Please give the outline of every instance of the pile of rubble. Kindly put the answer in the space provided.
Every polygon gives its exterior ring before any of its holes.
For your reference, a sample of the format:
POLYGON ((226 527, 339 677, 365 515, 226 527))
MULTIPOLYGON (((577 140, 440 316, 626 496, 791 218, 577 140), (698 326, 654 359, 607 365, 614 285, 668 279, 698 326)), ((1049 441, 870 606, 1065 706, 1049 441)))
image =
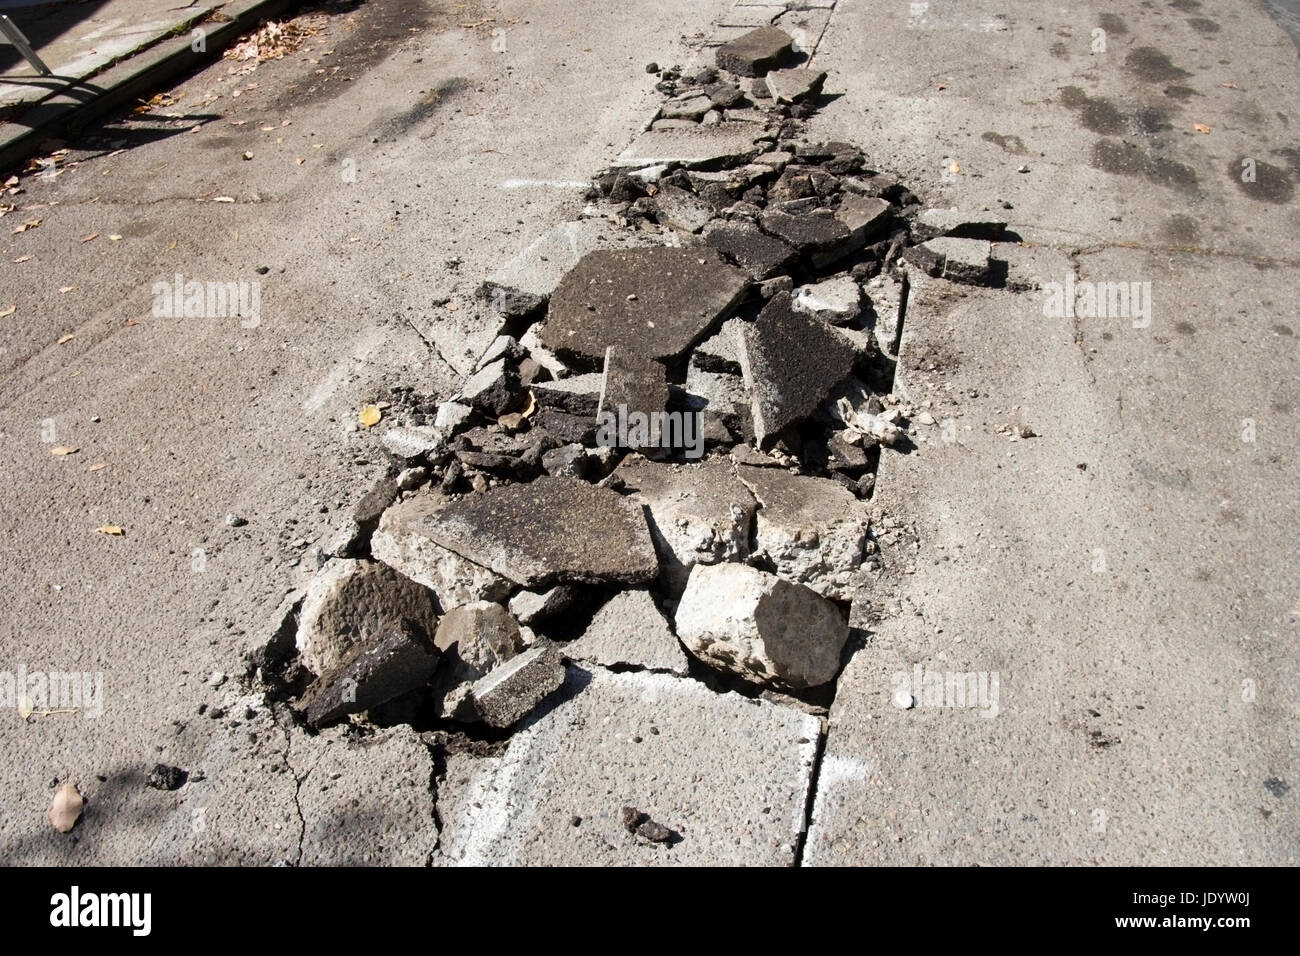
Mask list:
POLYGON ((866 510, 882 445, 907 449, 907 410, 890 392, 912 269, 962 282, 997 282, 990 241, 1003 236, 1005 222, 930 209, 848 143, 805 143, 799 121, 815 110, 825 76, 798 65, 789 35, 767 27, 718 48, 716 69, 659 71, 662 109, 618 166, 594 180, 585 215, 640 238, 631 248, 588 250, 548 289, 486 282, 478 292, 500 317, 500 332, 460 391, 428 420, 390 428, 382 437, 394 468, 357 508, 353 538, 313 579, 295 616, 261 655, 261 670, 315 727, 366 711, 381 720, 513 727, 566 681, 565 662, 730 681, 736 686, 803 696, 835 681, 849 634, 847 607, 880 568, 866 510), (663 135, 708 138, 707 148, 671 146, 663 135))

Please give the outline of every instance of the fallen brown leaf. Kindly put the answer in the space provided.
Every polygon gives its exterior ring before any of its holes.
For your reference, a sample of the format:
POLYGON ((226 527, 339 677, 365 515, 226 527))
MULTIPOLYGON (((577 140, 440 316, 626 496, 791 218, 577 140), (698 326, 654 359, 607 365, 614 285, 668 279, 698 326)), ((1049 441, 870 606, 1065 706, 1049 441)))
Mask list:
POLYGON ((66 334, 58 339, 56 344, 62 345, 75 338, 75 334, 66 334))
POLYGON ((99 232, 95 232, 83 237, 79 240, 84 243, 91 241, 97 238, 100 234, 99 232))
POLYGON ((18 234, 26 231, 29 229, 37 227, 41 224, 42 220, 38 218, 36 219, 28 220, 12 230, 12 234, 18 234))
POLYGON ((368 405, 363 407, 358 417, 360 424, 367 428, 373 427, 374 425, 378 424, 382 417, 382 413, 379 408, 373 405, 368 405))
POLYGON ((5 310, 0 312, 0 318, 3 318, 13 314, 16 312, 16 304, 5 310))
POLYGON ((76 454, 80 449, 76 446, 58 446, 51 449, 51 454, 55 456, 66 456, 76 454))
POLYGON ((64 783, 56 793, 48 814, 51 823, 58 832, 67 833, 74 828, 82 815, 85 801, 74 785, 70 783, 64 783))
POLYGON ((1194 124, 1194 129, 1198 132, 1203 134, 1207 134, 1211 132, 1211 127, 1207 125, 1199 123, 1194 124))
POLYGON ((91 466, 86 470, 89 472, 94 472, 103 469, 107 467, 107 463, 100 462, 102 463, 97 463, 91 466))
POLYGON ((29 254, 18 257, 18 258, 12 261, 16 264, 22 263, 30 260, 33 257, 29 254))
POLYGON ((110 536, 124 536, 124 529, 120 526, 105 525, 95 529, 100 533, 110 536))

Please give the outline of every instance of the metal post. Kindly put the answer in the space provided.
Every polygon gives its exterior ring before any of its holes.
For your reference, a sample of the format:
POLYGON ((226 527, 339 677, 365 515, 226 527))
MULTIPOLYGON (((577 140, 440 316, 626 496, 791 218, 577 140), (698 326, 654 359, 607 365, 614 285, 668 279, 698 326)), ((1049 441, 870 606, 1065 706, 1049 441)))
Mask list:
POLYGON ((53 73, 38 56, 31 47, 26 37, 7 15, 0 13, 0 30, 31 65, 43 76, 48 76, 53 73))

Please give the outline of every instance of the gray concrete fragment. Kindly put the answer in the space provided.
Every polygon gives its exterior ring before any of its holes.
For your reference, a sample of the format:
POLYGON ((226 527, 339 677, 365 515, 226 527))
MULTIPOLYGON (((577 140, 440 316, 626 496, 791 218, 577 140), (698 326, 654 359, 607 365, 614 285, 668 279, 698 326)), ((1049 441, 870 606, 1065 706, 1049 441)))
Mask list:
POLYGON ((986 282, 989 278, 991 266, 991 244, 985 240, 940 237, 909 248, 904 254, 904 259, 927 274, 959 282, 977 284, 986 282))
POLYGON ((826 72, 803 68, 793 68, 768 72, 765 78, 766 87, 773 100, 779 103, 794 103, 815 96, 820 93, 826 77, 826 72))
POLYGON ((507 412, 519 399, 519 386, 516 371, 502 359, 486 365, 467 379, 460 392, 460 399, 485 413, 496 417, 507 412))
POLYGON ((861 582, 860 566, 865 553, 869 523, 865 507, 852 492, 833 480, 792 474, 785 470, 738 465, 739 478, 750 488, 761 506, 756 518, 755 552, 771 562, 781 577, 802 584, 830 598, 848 600, 861 582))
POLYGON ((751 393, 754 431, 760 447, 771 442, 781 430, 803 419, 818 407, 832 388, 851 372, 855 358, 853 345, 820 320, 794 311, 790 293, 779 293, 771 299, 754 322, 746 324, 742 333, 741 363, 745 382, 751 393))
POLYGON ((848 637, 848 625, 834 604, 810 589, 749 566, 738 564, 696 565, 676 611, 675 622, 678 637, 691 653, 706 663, 760 683, 778 682, 793 688, 808 688, 828 683, 839 672, 841 651, 848 637))
POLYGON ((736 477, 729 462, 721 458, 711 458, 699 464, 660 464, 632 454, 615 469, 631 499, 646 509, 649 526, 661 559, 661 566, 665 581, 673 591, 681 591, 694 564, 742 560, 748 556, 751 523, 757 506, 752 493, 736 477))
POLYGON ((817 746, 819 720, 786 707, 713 692, 697 682, 664 674, 591 672, 570 666, 565 686, 545 714, 516 730, 503 757, 481 761, 472 769, 459 766, 456 779, 449 778, 440 805, 443 830, 441 862, 463 865, 589 864, 594 861, 627 865, 791 865, 804 823, 804 808, 817 746), (672 845, 655 844, 628 833, 622 824, 622 806, 633 805, 681 835, 672 845))
POLYGON ((688 233, 698 233, 709 222, 713 215, 713 210, 710 205, 692 193, 678 187, 665 185, 658 190, 652 200, 656 218, 660 224, 688 233))
POLYGON ((841 197, 840 204, 836 211, 836 217, 850 232, 856 241, 864 243, 871 242, 884 235, 887 227, 894 213, 894 208, 886 199, 847 194, 841 197))
POLYGON ((719 68, 743 77, 759 77, 788 61, 793 55, 793 37, 777 27, 765 26, 748 32, 719 46, 715 55, 716 63, 719 68))
POLYGON ((565 274, 588 252, 616 244, 637 246, 652 243, 655 239, 649 235, 618 230, 605 220, 584 219, 561 223, 538 236, 527 248, 510 260, 487 280, 493 284, 548 298, 565 274))
POLYGON ((861 313, 861 291, 856 281, 846 274, 827 279, 820 282, 800 287, 795 292, 792 303, 794 309, 835 325, 845 325, 856 319, 861 313))
POLYGON ((642 590, 621 591, 602 606, 580 637, 563 645, 560 650, 565 658, 605 666, 630 666, 685 675, 688 670, 687 657, 650 593, 642 590))
POLYGON ((386 449, 398 457, 409 460, 437 450, 443 443, 443 433, 439 428, 431 426, 402 426, 388 429, 381 439, 386 449))
POLYGON ((796 250, 788 243, 781 239, 767 234, 751 223, 736 220, 711 224, 705 228, 704 235, 705 242, 728 259, 747 271, 754 279, 764 279, 789 269, 797 254, 796 250))
POLYGON ((524 717, 564 682, 565 671, 555 644, 545 641, 514 657, 474 683, 470 691, 474 706, 482 720, 490 726, 498 728, 510 727, 524 717))
POLYGON ((432 540, 426 529, 445 500, 430 490, 414 495, 385 511, 372 538, 371 545, 374 557, 415 581, 433 590, 444 612, 472 601, 505 599, 513 588, 510 582, 492 571, 467 559, 432 540))
POLYGON ((683 354, 715 324, 733 311, 748 287, 748 276, 724 262, 710 249, 654 247, 645 249, 590 253, 565 277, 552 298, 549 317, 541 336, 544 344, 559 354, 573 353, 593 361, 602 361, 607 347, 615 346, 648 359, 668 360, 683 354))
POLYGON ((904 280, 894 275, 883 273, 872 278, 865 284, 864 289, 870 304, 870 324, 881 353, 896 359, 905 293, 904 280))
POLYGON ((740 333, 746 321, 739 318, 732 318, 725 321, 716 333, 699 344, 692 352, 691 364, 705 371, 734 374, 740 374, 740 333))
POLYGON ((473 412, 472 407, 465 404, 449 401, 438 404, 435 420, 435 427, 444 434, 451 435, 466 425, 473 412))
POLYGON ((594 418, 599 405, 599 398, 604 379, 602 371, 573 376, 555 381, 535 383, 530 389, 538 405, 544 408, 551 408, 571 414, 594 418))
POLYGON ((561 582, 639 584, 655 578, 659 563, 641 511, 615 493, 572 478, 541 477, 529 484, 502 485, 431 511, 419 526, 420 533, 436 544, 521 585, 534 589, 561 582))
POLYGON ((627 149, 619 156, 614 165, 640 167, 650 164, 677 163, 687 166, 697 166, 745 162, 760 151, 754 144, 754 137, 762 131, 756 124, 741 122, 724 122, 718 125, 706 127, 698 124, 692 129, 651 129, 639 135, 627 149))
POLYGON ((581 443, 569 443, 547 451, 542 456, 542 467, 546 474, 553 476, 581 478, 586 475, 589 463, 586 450, 581 443))
POLYGON ((668 100, 660 108, 660 117, 666 119, 686 119, 699 121, 713 106, 709 97, 701 93, 691 92, 668 100))
POLYGON ((411 624, 400 622, 388 628, 353 646, 335 668, 319 677, 308 690, 299 705, 310 725, 317 726, 333 722, 349 714, 364 711, 424 685, 432 676, 438 660, 438 652, 428 634, 411 624))
POLYGON ((306 590, 299 615, 295 641, 302 663, 315 674, 320 675, 336 667, 350 648, 406 621, 431 636, 439 624, 432 592, 385 565, 368 561, 333 559, 313 577, 306 590))
POLYGON ((929 208, 921 210, 913 221, 912 232, 917 239, 923 241, 942 236, 999 241, 1005 233, 1007 224, 1005 219, 986 213, 967 213, 955 208, 940 209, 929 208))
POLYGON ((509 604, 509 610, 521 624, 531 626, 548 618, 565 611, 572 607, 579 595, 578 589, 569 585, 558 585, 544 592, 522 590, 512 597, 509 604))

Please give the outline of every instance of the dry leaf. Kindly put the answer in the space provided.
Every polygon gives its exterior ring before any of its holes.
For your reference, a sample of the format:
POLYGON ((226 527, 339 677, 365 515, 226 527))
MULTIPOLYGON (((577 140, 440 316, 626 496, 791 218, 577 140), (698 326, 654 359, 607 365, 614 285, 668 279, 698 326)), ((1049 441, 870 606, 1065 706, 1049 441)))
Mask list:
POLYGON ((100 234, 98 231, 81 238, 81 242, 85 243, 93 240, 97 238, 100 234))
POLYGON ((1229 89, 1236 89, 1238 88, 1235 83, 1229 82, 1225 82, 1220 85, 1224 88, 1229 89))
POLYGON ((234 203, 235 201, 234 197, 224 196, 217 196, 212 199, 213 202, 226 203, 234 203))
POLYGON ((65 294, 76 289, 76 286, 66 286, 58 288, 59 294, 65 294))
POLYGON ((33 257, 29 254, 18 257, 20 258, 13 260, 14 264, 22 263, 30 260, 33 257))
POLYGON ((0 312, 0 318, 3 318, 13 314, 16 312, 16 304, 5 310, 0 312))
POLYGON ((97 463, 91 466, 86 470, 89 472, 94 472, 103 469, 107 467, 107 463, 101 463, 97 463))
POLYGON ((62 345, 75 338, 75 334, 66 334, 58 339, 56 344, 62 345))
POLYGON ((367 428, 372 427, 380 421, 382 417, 382 413, 379 408, 373 405, 366 405, 361 411, 359 415, 359 420, 360 424, 367 428))
POLYGON ((23 695, 20 699, 18 709, 20 717, 23 721, 27 721, 34 711, 34 707, 29 697, 23 695))
POLYGON ((297 157, 296 160, 297 165, 302 165, 305 161, 306 160, 302 157, 297 157))
POLYGON ((937 88, 941 91, 948 89, 948 85, 945 83, 939 83, 937 88))
POLYGON ((110 241, 119 241, 123 239, 123 236, 119 234, 112 234, 108 237, 110 241))
POLYGON ((51 449, 51 454, 55 456, 66 456, 76 454, 80 449, 76 446, 58 446, 51 449))
POLYGON ((28 220, 12 230, 12 234, 18 234, 40 225, 42 220, 38 218, 36 219, 28 220))
POLYGON ((103 525, 96 529, 98 532, 110 536, 124 536, 124 529, 120 526, 103 525))
POLYGON ((65 782, 56 793, 48 814, 50 821, 56 830, 61 833, 67 833, 73 829, 81 817, 85 801, 74 785, 65 782))
POLYGON ((1211 132, 1211 127, 1207 125, 1199 123, 1194 124, 1194 129, 1198 132, 1203 134, 1207 134, 1211 132))
POLYGON ((445 306, 448 311, 456 311, 458 308, 458 304, 453 301, 448 301, 445 306))

